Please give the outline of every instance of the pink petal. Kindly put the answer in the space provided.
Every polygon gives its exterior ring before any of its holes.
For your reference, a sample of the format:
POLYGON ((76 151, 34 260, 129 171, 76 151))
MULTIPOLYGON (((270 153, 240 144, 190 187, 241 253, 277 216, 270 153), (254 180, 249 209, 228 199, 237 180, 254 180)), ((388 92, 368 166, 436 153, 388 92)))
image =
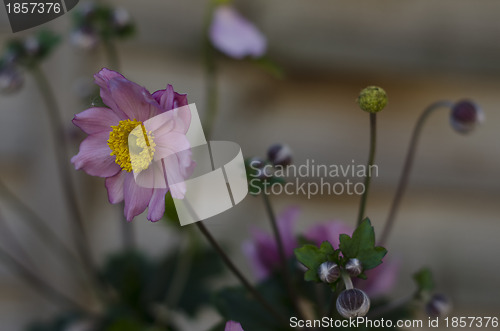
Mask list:
POLYGON ((152 197, 149 204, 148 209, 148 214, 147 218, 151 221, 155 222, 160 220, 163 216, 165 211, 165 196, 169 189, 161 189, 157 188, 153 190, 152 197))
POLYGON ((94 75, 95 82, 100 88, 100 94, 102 99, 105 104, 116 112, 121 119, 125 119, 128 117, 120 110, 119 110, 109 88, 109 84, 110 80, 115 79, 125 79, 125 77, 117 72, 110 70, 106 68, 102 68, 100 72, 94 75))
POLYGON ((109 133, 113 129, 110 127, 116 125, 120 122, 120 118, 115 112, 108 108, 90 108, 78 114, 76 114, 73 120, 73 123, 89 135, 105 131, 109 133))
POLYGON ((234 322, 235 321, 230 321, 226 323, 225 330, 223 331, 244 331, 240 323, 234 322))
POLYGON ((140 214, 145 210, 149 203, 153 193, 153 188, 145 188, 138 186, 135 182, 134 177, 132 173, 126 173, 124 181, 124 199, 125 203, 124 212, 127 221, 132 221, 134 217, 140 214))
POLYGON ((105 182, 105 186, 107 190, 108 194, 108 199, 110 203, 115 204, 123 201, 124 197, 124 180, 126 176, 126 171, 121 171, 113 177, 106 178, 105 182))
POLYGON ((79 153, 72 158, 71 162, 75 165, 75 169, 79 170, 82 169, 89 175, 103 177, 111 177, 118 173, 121 169, 119 165, 115 163, 115 157, 110 155, 111 151, 107 143, 109 136, 109 132, 101 132, 99 133, 90 135, 81 143, 79 153))
POLYGON ((161 108, 165 111, 188 105, 187 94, 181 94, 174 91, 172 85, 168 84, 166 89, 157 91, 153 93, 153 98, 157 101, 161 108))
POLYGON ((156 161, 157 160, 162 159, 179 152, 187 151, 190 149, 190 145, 186 135, 179 133, 174 132, 170 132, 160 136, 155 137, 156 148, 154 157, 156 161))
POLYGON ((117 108, 123 112, 130 119, 135 119, 143 122, 152 117, 160 113, 160 109, 158 105, 146 89, 124 78, 117 78, 109 81, 108 84, 111 96, 117 108))
POLYGON ((231 57, 239 59, 246 57, 244 56, 261 57, 265 52, 267 47, 267 43, 263 34, 251 23, 239 14, 235 9, 230 6, 220 6, 215 10, 213 20, 209 32, 209 36, 212 43, 217 49, 231 57))
POLYGON ((300 208, 293 206, 286 208, 278 217, 277 224, 278 222, 278 227, 283 244, 285 253, 288 257, 293 256, 293 252, 297 245, 298 244, 295 236, 293 230, 299 214, 300 214, 300 208))

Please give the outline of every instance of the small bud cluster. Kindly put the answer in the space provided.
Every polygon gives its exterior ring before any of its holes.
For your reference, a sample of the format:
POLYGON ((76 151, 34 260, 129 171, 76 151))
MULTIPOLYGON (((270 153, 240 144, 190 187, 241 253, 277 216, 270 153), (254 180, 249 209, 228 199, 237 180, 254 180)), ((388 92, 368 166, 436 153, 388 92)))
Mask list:
POLYGON ((19 91, 22 87, 24 83, 24 75, 21 67, 31 69, 35 67, 50 54, 60 41, 60 37, 48 31, 43 30, 34 35, 30 36, 24 39, 18 38, 9 40, 6 44, 6 48, 0 59, 0 93, 5 94, 11 94, 19 91))
POLYGON ((264 159, 256 157, 250 159, 246 161, 249 168, 247 174, 251 180, 256 178, 262 181, 271 182, 274 180, 275 171, 277 167, 285 167, 289 166, 292 162, 292 154, 291 149, 287 145, 279 144, 275 144, 270 147, 267 151, 267 159, 264 159))
POLYGON ((350 277, 356 277, 362 274, 363 270, 361 263, 358 259, 354 258, 353 259, 349 259, 343 268, 333 262, 329 261, 322 263, 318 269, 318 275, 322 282, 331 284, 336 282, 341 277, 343 277, 346 288, 337 298, 336 307, 340 315, 346 318, 365 316, 369 310, 370 306, 370 300, 366 293, 359 289, 353 288, 350 277))
POLYGON ((101 40, 109 40, 112 38, 125 38, 131 36, 135 30, 135 26, 131 19, 130 14, 124 8, 113 8, 101 3, 88 2, 81 6, 74 16, 75 23, 71 38, 72 43, 79 48, 86 50, 91 50, 95 48, 101 40))
POLYGON ((427 314, 431 317, 445 317, 450 313, 452 309, 452 305, 450 299, 446 296, 442 294, 434 294, 426 305, 426 310, 427 314))
POLYGON ((466 134, 471 132, 479 125, 484 121, 484 114, 481 108, 475 103, 471 101, 467 100, 463 100, 458 102, 452 107, 450 117, 450 123, 453 129, 462 134, 466 134))

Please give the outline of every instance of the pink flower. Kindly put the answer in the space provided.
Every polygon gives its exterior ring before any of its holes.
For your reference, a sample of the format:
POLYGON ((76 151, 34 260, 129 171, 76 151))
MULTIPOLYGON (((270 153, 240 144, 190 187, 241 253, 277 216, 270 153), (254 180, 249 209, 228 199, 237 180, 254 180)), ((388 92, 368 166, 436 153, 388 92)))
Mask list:
MULTIPOLYGON (((175 158, 169 157, 165 165, 167 173, 173 169, 185 177, 192 170, 193 164, 188 153, 179 153, 190 148, 186 135, 191 119, 188 107, 178 108, 188 104, 186 95, 176 93, 170 84, 166 89, 157 91, 152 95, 143 87, 128 80, 119 73, 103 68, 95 77, 95 82, 100 88, 100 93, 103 101, 109 108, 100 107, 90 108, 74 116, 73 123, 89 135, 81 144, 79 152, 71 160, 77 170, 83 169, 88 175, 104 177, 110 203, 114 204, 124 201, 124 213, 128 222, 149 208, 147 218, 152 221, 158 221, 163 216, 165 205, 164 199, 169 187, 167 183, 162 187, 149 187, 139 186, 134 177, 148 178, 157 175, 157 166, 163 158, 178 153, 179 157, 175 158), (129 138, 136 138, 137 144, 133 150, 129 150, 129 138), (144 134, 136 137, 129 137, 138 126, 144 134), (162 114, 160 121, 152 119, 156 116, 162 114), (147 140, 147 146, 140 143, 147 140)), ((174 185, 181 188, 171 192, 174 197, 183 198, 182 186, 174 185)))
POLYGON ((213 20, 209 30, 209 38, 215 48, 231 57, 239 59, 249 56, 257 58, 262 56, 266 52, 267 44, 266 39, 260 31, 250 22, 239 14, 233 7, 225 5, 217 7, 214 12, 213 20))
MULTIPOLYGON (((273 270, 281 267, 280 259, 276 241, 274 240, 274 236, 259 229, 254 229, 252 232, 252 240, 244 243, 243 248, 245 254, 250 261, 256 277, 259 281, 264 279, 270 275, 273 270)), ((376 296, 385 294, 391 290, 395 284, 399 267, 398 263, 388 260, 376 268, 366 271, 368 280, 354 279, 355 286, 360 289, 364 290, 369 296, 376 296)), ((345 234, 352 235, 353 228, 338 220, 334 220, 323 223, 314 225, 304 232, 304 237, 319 246, 324 241, 329 241, 335 249, 339 247, 339 234, 345 234)), ((288 207, 277 218, 278 225, 285 249, 285 254, 289 258, 294 255, 293 250, 299 245, 293 232, 293 228, 299 214, 299 209, 296 207, 288 207)))
POLYGON ((239 323, 232 321, 230 321, 226 323, 225 330, 223 331, 244 331, 242 327, 239 323))

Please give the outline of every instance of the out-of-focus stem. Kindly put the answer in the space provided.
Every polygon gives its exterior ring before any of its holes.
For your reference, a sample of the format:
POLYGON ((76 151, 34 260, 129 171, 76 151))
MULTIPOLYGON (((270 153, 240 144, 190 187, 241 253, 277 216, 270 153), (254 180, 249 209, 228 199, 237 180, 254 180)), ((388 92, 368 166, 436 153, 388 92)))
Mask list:
POLYGON ((376 149, 376 113, 370 113, 370 148, 366 171, 367 171, 366 176, 364 182, 364 192, 361 198, 359 209, 358 217, 357 226, 359 226, 363 220, 365 216, 365 210, 368 197, 371 180, 371 169, 373 165, 375 157, 376 149))
POLYGON ((1 247, 0 248, 0 259, 7 265, 21 278, 38 291, 66 308, 74 309, 85 312, 90 315, 93 315, 89 311, 86 306, 74 300, 62 292, 55 288, 48 282, 44 280, 38 275, 21 263, 8 252, 1 247))
POLYGON ((108 38, 107 38, 103 40, 103 47, 106 55, 109 68, 113 70, 118 71, 120 70, 120 63, 118 54, 115 43, 114 43, 112 39, 108 38))
POLYGON ((273 209, 268 195, 264 193, 262 195, 264 202, 265 208, 269 218, 274 235, 276 241, 281 262, 281 266, 283 271, 283 277, 288 294, 290 298, 292 304, 296 312, 304 319, 304 314, 300 308, 298 304, 297 296, 294 289, 292 284, 291 277, 287 263, 287 259, 282 238, 280 233, 275 214, 273 209))
POLYGON ((261 305, 269 311, 269 313, 284 325, 289 325, 288 320, 271 305, 268 302, 258 291, 255 287, 250 284, 250 283, 237 267, 233 263, 224 251, 219 245, 215 239, 201 221, 195 223, 201 232, 209 242, 222 259, 226 265, 230 270, 239 280, 242 284, 254 297, 261 305))
POLYGON ((417 149, 418 140, 421 134, 422 129, 428 118, 432 113, 441 108, 448 109, 452 107, 453 103, 449 101, 439 101, 432 104, 424 110, 419 118, 413 131, 403 169, 393 201, 390 209, 389 214, 382 233, 380 241, 380 245, 384 245, 386 243, 394 224, 395 219, 408 184, 409 178, 414 161, 414 157, 417 149))
POLYGON ((65 199, 71 213, 72 213, 73 237, 82 260, 91 275, 97 280, 97 275, 95 269, 95 265, 90 252, 90 245, 89 245, 83 218, 79 209, 76 195, 76 191, 69 171, 67 155, 67 143, 62 116, 55 97, 48 80, 42 70, 38 66, 32 67, 32 73, 43 98, 51 127, 52 138, 53 138, 57 164, 65 199))

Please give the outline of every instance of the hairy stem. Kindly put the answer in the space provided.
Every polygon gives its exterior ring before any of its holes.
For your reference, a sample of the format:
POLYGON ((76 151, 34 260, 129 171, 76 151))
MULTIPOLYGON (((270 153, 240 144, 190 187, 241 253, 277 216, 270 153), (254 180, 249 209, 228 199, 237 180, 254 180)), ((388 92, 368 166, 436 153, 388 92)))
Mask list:
POLYGON ((366 176, 364 182, 364 192, 361 198, 359 209, 357 224, 359 226, 363 220, 365 216, 365 210, 368 197, 371 180, 371 170, 374 163, 375 156, 376 150, 376 113, 370 113, 370 147, 369 156, 367 164, 367 171, 366 176))
POLYGON ((413 131, 405 161, 403 169, 393 201, 381 236, 380 244, 384 245, 387 241, 393 227, 395 219, 408 184, 409 178, 412 168, 414 162, 414 158, 417 148, 418 141, 425 123, 428 118, 432 113, 441 108, 448 109, 452 107, 453 103, 449 101, 439 101, 432 104, 424 110, 419 118, 413 131))

